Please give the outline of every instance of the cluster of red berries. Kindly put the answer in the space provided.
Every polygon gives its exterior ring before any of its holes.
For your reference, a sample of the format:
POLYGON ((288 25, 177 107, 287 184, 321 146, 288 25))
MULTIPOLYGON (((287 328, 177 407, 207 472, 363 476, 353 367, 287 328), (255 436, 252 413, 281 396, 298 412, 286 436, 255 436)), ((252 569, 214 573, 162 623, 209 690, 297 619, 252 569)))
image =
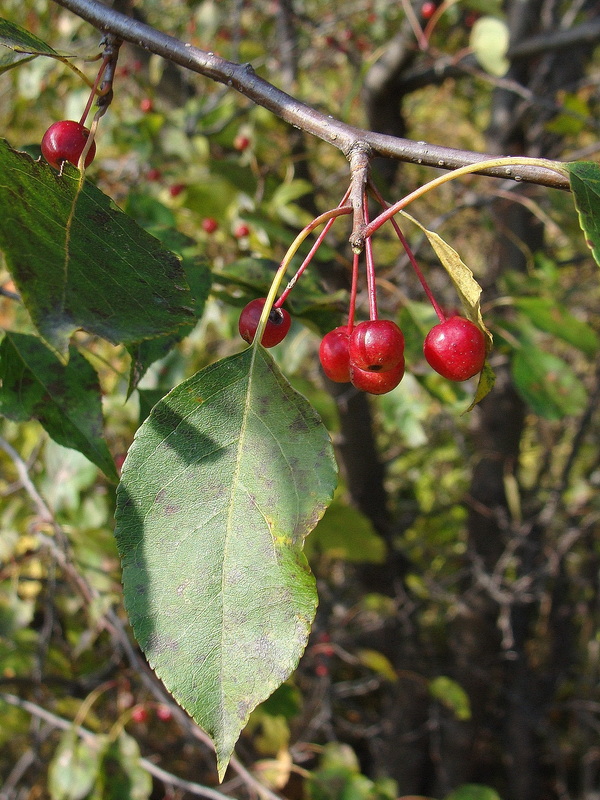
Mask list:
MULTIPOLYGON (((374 394, 383 394, 389 392, 399 384, 404 374, 404 338, 401 330, 394 322, 387 320, 371 320, 357 324, 350 332, 347 326, 341 326, 327 333, 321 342, 319 353, 321 364, 326 375, 334 382, 351 382, 356 388, 374 394)), ((480 372, 484 365, 486 353, 485 337, 480 327, 459 315, 443 320, 429 331, 424 343, 424 356, 433 369, 447 379, 454 381, 465 381, 480 372)))
MULTIPOLYGON (((350 330, 347 326, 340 326, 329 332, 322 339, 319 350, 320 361, 324 372, 332 381, 342 383, 351 382, 357 389, 373 394, 384 394, 395 388, 403 378, 405 368, 403 332, 393 321, 378 319, 360 322, 350 330)), ((486 355, 485 335, 476 324, 461 316, 454 316, 443 320, 429 331, 424 342, 424 356, 433 369, 447 379, 454 381, 465 381, 482 371, 486 355)), ((261 341, 262 346, 272 347, 284 340, 290 328, 291 318, 285 309, 274 307, 271 311, 261 341)), ((239 318, 239 332, 244 340, 252 343, 266 299, 258 298, 246 305, 239 318)))

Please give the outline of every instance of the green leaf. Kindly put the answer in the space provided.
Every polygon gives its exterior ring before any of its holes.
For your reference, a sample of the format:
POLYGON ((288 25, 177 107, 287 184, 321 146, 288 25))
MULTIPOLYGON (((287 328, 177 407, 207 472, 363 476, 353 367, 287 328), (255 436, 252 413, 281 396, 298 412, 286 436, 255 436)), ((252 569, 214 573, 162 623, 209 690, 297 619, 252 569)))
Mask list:
POLYGON ((337 473, 330 439, 315 411, 284 379, 268 352, 255 346, 212 365, 182 383, 156 405, 140 429, 126 459, 117 497, 116 536, 122 559, 125 602, 137 640, 155 671, 178 701, 214 739, 221 778, 238 737, 252 710, 291 674, 304 650, 317 602, 315 583, 302 550, 303 541, 330 502, 337 473))
POLYGON ((30 54, 37 54, 39 53, 56 56, 60 54, 46 43, 25 29, 14 23, 4 18, 0 18, 0 44, 10 49, 19 53, 30 54))
POLYGON ((48 789, 52 800, 83 800, 88 797, 95 784, 99 770, 100 756, 100 739, 96 742, 90 742, 80 739, 72 728, 62 734, 59 744, 49 765, 48 774, 48 789))
POLYGON ((579 218, 580 225, 586 237, 586 243, 590 249, 597 264, 600 265, 600 165, 594 162, 572 162, 566 165, 569 174, 570 184, 579 218))
POLYGON ((541 330, 548 332, 576 347, 590 357, 595 357, 600 349, 600 338, 590 326, 573 315, 553 298, 535 297, 517 297, 514 301, 516 307, 525 314, 534 325, 541 330))
POLYGON ((533 345, 524 345, 516 351, 511 363, 512 374, 516 389, 536 414, 551 420, 559 420, 566 416, 581 413, 585 406, 587 398, 586 389, 570 367, 564 360, 533 345))
POLYGON ((478 62, 487 72, 498 77, 505 75, 509 68, 510 63, 506 57, 508 49, 510 36, 508 27, 505 22, 495 17, 485 16, 477 20, 472 27, 469 44, 478 62))
POLYGON ((147 800, 152 792, 152 780, 150 774, 140 765, 140 752, 137 742, 130 736, 122 731, 116 740, 108 742, 103 754, 100 775, 93 794, 90 800, 147 800))
POLYGON ((458 720, 469 720, 471 717, 471 708, 469 698, 466 692, 457 682, 446 676, 439 676, 429 682, 429 691, 432 696, 452 711, 458 720))
POLYGON ((481 314, 480 299, 482 288, 475 279, 472 271, 464 263, 456 251, 436 233, 427 229, 414 218, 403 211, 402 214, 421 229, 446 270, 454 285, 461 302, 466 317, 479 326, 487 337, 487 348, 489 352, 493 340, 491 334, 485 325, 481 314))
MULTIPOLYGON (((181 326, 175 333, 140 342, 127 348, 131 356, 131 362, 128 395, 135 389, 149 367, 155 361, 166 356, 173 348, 178 343, 193 330, 195 323, 190 323, 181 326)), ((199 258, 183 258, 182 263, 187 281, 194 299, 194 312, 197 319, 201 318, 211 287, 212 277, 208 264, 199 258)))
POLYGON ((372 524, 368 518, 360 512, 340 502, 334 501, 329 507, 315 529, 312 535, 307 541, 305 552, 309 559, 319 553, 325 553, 328 557, 341 559, 353 563, 382 563, 386 560, 387 549, 384 541, 375 531, 372 524))
POLYGON ((193 320, 192 299, 179 259, 113 205, 109 198, 86 181, 78 195, 79 173, 70 167, 61 176, 45 163, 32 161, 28 155, 11 149, 6 142, 0 139, 0 173, 4 179, 0 184, 0 247, 4 250, 6 261, 25 304, 41 336, 62 356, 66 356, 70 335, 80 327, 113 342, 129 344, 173 332, 193 320))
POLYGON ((70 358, 67 364, 62 363, 38 338, 24 334, 7 332, 0 346, 0 414, 19 422, 35 417, 52 438, 61 445, 78 450, 101 469, 107 476, 116 481, 117 477, 114 463, 103 436, 103 424, 100 389, 96 372, 88 362, 74 347, 70 347, 70 358))

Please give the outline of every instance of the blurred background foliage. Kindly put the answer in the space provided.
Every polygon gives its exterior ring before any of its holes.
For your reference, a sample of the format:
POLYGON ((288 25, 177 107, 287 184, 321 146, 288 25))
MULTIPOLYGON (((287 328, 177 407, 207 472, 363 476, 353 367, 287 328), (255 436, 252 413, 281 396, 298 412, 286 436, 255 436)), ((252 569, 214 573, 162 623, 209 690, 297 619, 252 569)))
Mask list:
MULTIPOLYGON (((348 220, 337 221, 312 267, 292 295, 293 329, 274 354, 288 378, 320 412, 339 449, 342 478, 336 499, 306 544, 322 600, 311 642, 295 676, 255 712, 237 747, 238 757, 220 791, 240 798, 273 791, 293 800, 377 800, 418 794, 455 800, 593 799, 600 783, 600 693, 598 377, 600 284, 568 194, 472 176, 427 195, 410 212, 453 245, 484 287, 483 313, 496 342, 491 360, 501 382, 482 408, 465 415, 474 386, 450 384, 426 367, 421 340, 435 318, 394 236, 383 228, 374 239, 382 310, 400 322, 407 340, 407 375, 396 391, 370 402, 325 384, 318 363, 319 335, 343 320, 351 261, 348 220), (484 476, 490 502, 475 489, 476 467, 489 459, 502 465, 484 476), (534 247, 513 209, 526 212, 539 240, 534 247), (511 447, 496 449, 498 435, 512 433, 511 447)), ((52 442, 37 422, 2 421, 0 540, 0 794, 1 798, 188 798, 216 785, 213 756, 198 732, 161 691, 128 640, 113 536, 114 487, 81 455, 52 442), (57 540, 68 542, 73 561, 61 563, 57 540)), ((112 105, 98 127, 98 155, 87 176, 170 249, 210 266, 213 284, 200 321, 187 337, 152 365, 128 399, 130 357, 125 350, 80 332, 75 344, 100 374, 107 444, 119 466, 139 424, 162 394, 200 368, 243 347, 236 330, 239 308, 259 294, 300 226, 339 202, 348 184, 347 162, 337 151, 292 129, 228 88, 182 71, 141 50, 123 45, 112 105)), ((541 91, 550 69, 547 53, 529 64, 530 73, 495 77, 470 62, 460 75, 448 68, 461 63, 477 16, 494 10, 515 34, 515 3, 449 2, 421 52, 406 21, 406 2, 285 0, 139 0, 116 5, 161 29, 234 61, 250 61, 258 73, 295 96, 355 126, 372 127, 366 108, 373 67, 395 46, 411 54, 393 79, 405 136, 458 148, 492 150, 499 93, 513 93, 521 105, 505 125, 522 128, 514 151, 569 159, 598 157, 599 52, 591 46, 580 75, 541 91)), ((13 146, 35 152, 44 130, 56 119, 79 118, 89 91, 61 62, 39 57, 0 74, 0 132, 13 146)), ((88 25, 47 0, 4 0, 1 14, 68 54, 91 79, 100 36, 88 25)), ((527 2, 529 35, 598 21, 593 3, 527 2)), ((451 285, 417 230, 406 231, 437 295, 449 310, 457 303, 451 285)), ((408 164, 392 172, 374 165, 387 199, 394 200, 431 177, 431 170, 408 164)), ((6 330, 34 332, 1 260, 0 322, 6 330)), ((358 297, 362 315, 367 308, 365 291, 358 297)))

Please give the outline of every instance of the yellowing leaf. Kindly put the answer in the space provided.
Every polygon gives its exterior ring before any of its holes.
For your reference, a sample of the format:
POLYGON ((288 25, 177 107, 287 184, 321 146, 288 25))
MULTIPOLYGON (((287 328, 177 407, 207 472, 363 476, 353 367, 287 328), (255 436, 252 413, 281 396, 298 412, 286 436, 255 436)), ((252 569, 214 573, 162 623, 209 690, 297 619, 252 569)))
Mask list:
POLYGON ((484 324, 480 308, 480 297, 483 289, 475 279, 472 271, 464 263, 457 252, 435 232, 429 230, 406 212, 402 212, 405 217, 422 230, 452 280, 460 299, 466 317, 479 326, 485 334, 487 341, 486 348, 488 352, 491 348, 493 339, 491 334, 484 324))
POLYGON ((395 682, 397 678, 396 671, 388 658, 379 651, 368 649, 363 649, 358 652, 358 657, 362 664, 380 675, 387 680, 395 682))
POLYGON ((500 77, 506 74, 511 64, 506 57, 509 45, 509 31, 507 25, 500 19, 489 16, 484 16, 477 20, 473 26, 470 38, 470 45, 479 64, 490 74, 500 77))

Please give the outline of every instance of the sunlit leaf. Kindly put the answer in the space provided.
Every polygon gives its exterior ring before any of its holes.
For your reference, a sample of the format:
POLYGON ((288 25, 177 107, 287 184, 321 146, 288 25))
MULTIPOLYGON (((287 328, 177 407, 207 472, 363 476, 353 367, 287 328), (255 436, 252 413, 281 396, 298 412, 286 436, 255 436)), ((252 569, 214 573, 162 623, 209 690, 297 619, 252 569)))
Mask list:
POLYGON ((467 720, 471 718, 471 708, 469 698, 467 694, 460 684, 446 676, 439 676, 429 681, 429 691, 432 697, 439 701, 453 712, 457 719, 462 720, 467 720))
POLYGON ((311 406, 289 386, 266 351, 257 346, 215 363, 178 386, 155 406, 140 430, 125 462, 118 497, 116 537, 122 558, 125 600, 135 634, 150 663, 179 702, 214 739, 221 777, 249 713, 291 674, 304 648, 317 604, 315 585, 302 550, 303 538, 314 527, 331 498, 335 482, 335 464, 329 436, 311 406))
POLYGON ((4 252, 6 262, 26 306, 40 334, 61 356, 66 357, 70 335, 79 328, 106 338, 109 342, 129 344, 173 332, 194 319, 192 298, 179 259, 113 205, 109 198, 87 181, 78 195, 79 174, 71 167, 61 176, 47 164, 33 161, 27 154, 13 150, 0 139, 0 247, 4 252))
POLYGON ((70 347, 70 358, 67 364, 62 363, 38 338, 24 334, 7 332, 0 346, 0 414, 16 421, 24 421, 35 417, 55 441, 64 446, 78 450, 113 479, 117 478, 114 463, 103 436, 103 422, 100 390, 97 374, 89 363, 74 347, 70 347))
POLYGON ((69 729, 62 734, 60 742, 49 765, 48 774, 48 789, 52 800, 83 800, 88 797, 96 782, 100 764, 100 742, 89 742, 78 737, 74 729, 69 729))
POLYGON ((472 28, 469 43, 480 65, 490 74, 500 77, 507 73, 510 63, 506 57, 508 49, 510 37, 508 26, 501 19, 490 16, 485 16, 477 19, 472 28))

